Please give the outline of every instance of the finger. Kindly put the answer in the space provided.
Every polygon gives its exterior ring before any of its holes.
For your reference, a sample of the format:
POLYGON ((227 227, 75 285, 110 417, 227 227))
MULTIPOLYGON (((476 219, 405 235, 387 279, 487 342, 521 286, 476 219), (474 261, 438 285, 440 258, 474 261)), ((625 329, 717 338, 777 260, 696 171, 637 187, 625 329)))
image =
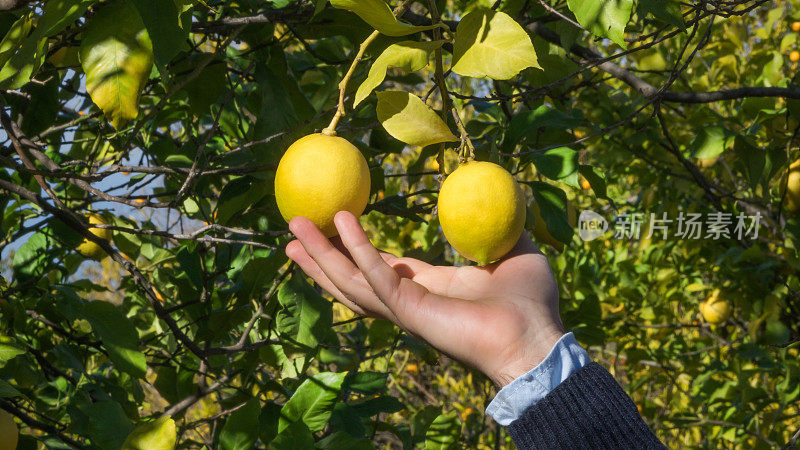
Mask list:
MULTIPOLYGON (((414 274, 432 269, 434 266, 425 262, 413 258, 405 257, 395 257, 392 255, 381 252, 381 256, 386 263, 397 270, 399 267, 403 267, 405 271, 414 274)), ((406 278, 411 278, 414 276, 405 276, 402 272, 399 276, 406 278)))
POLYGON ((334 298, 342 303, 357 314, 365 315, 367 312, 349 299, 334 285, 321 269, 317 263, 309 256, 299 240, 294 240, 288 244, 285 251, 287 256, 291 259, 309 276, 334 298))
POLYGON ((317 227, 309 219, 302 217, 295 217, 289 224, 290 229, 301 243, 306 252, 316 263, 320 269, 336 288, 341 292, 343 296, 363 309, 383 317, 392 317, 392 313, 379 299, 368 283, 364 281, 360 271, 349 258, 336 249, 317 227))
POLYGON ((367 281, 379 297, 395 315, 395 323, 413 334, 422 338, 432 345, 446 352, 458 352, 464 350, 454 336, 463 336, 465 331, 475 324, 475 317, 485 317, 487 308, 482 304, 434 294, 421 285, 410 279, 400 277, 394 269, 384 261, 380 254, 371 243, 355 217, 348 212, 340 212, 335 216, 334 221, 342 239, 367 281))
POLYGON ((430 316, 429 303, 431 294, 422 286, 409 279, 401 277, 383 258, 377 250, 371 243, 355 217, 350 212, 342 211, 335 216, 334 220, 343 242, 366 279, 380 300, 384 302, 394 314, 399 325, 415 333, 420 329, 420 325, 426 316, 430 316))
MULTIPOLYGON (((349 251, 343 243, 340 236, 337 236, 330 239, 333 246, 337 249, 355 264, 351 255, 349 251)), ((393 261, 398 259, 398 257, 388 252, 378 250, 383 258, 387 263, 391 263, 393 261)))

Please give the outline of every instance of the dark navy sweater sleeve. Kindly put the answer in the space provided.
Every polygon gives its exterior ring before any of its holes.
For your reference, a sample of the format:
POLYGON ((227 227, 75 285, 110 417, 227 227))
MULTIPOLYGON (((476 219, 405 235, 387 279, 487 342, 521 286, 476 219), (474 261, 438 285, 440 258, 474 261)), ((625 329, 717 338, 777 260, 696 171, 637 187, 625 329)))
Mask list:
POLYGON ((640 415, 634 403, 608 371, 594 361, 573 373, 540 401, 526 410, 521 417, 510 424, 507 428, 517 447, 522 450, 533 449, 660 449, 666 448, 651 431, 640 415))

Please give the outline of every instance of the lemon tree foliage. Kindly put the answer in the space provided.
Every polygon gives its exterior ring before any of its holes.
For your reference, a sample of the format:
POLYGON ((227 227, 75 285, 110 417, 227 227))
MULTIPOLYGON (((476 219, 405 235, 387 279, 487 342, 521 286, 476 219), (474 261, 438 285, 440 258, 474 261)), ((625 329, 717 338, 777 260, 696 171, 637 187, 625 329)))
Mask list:
POLYGON ((407 92, 397 91, 384 91, 377 94, 376 114, 378 119, 389 134, 398 140, 410 145, 422 147, 444 142, 458 141, 444 121, 416 95, 407 92))
POLYGON ((539 67, 535 51, 525 30, 507 14, 486 9, 481 9, 469 13, 460 21, 456 31, 456 37, 453 47, 453 72, 464 76, 502 80, 510 79, 528 67, 539 67))
POLYGON ((526 228, 545 251, 558 278, 564 324, 625 387, 656 434, 671 448, 780 448, 797 442, 800 425, 800 262, 797 244, 800 234, 800 79, 800 1, 737 0, 723 2, 635 0, 432 0, 387 1, 52 0, 25 3, 0 13, 0 206, 0 435, 19 436, 19 448, 437 448, 513 448, 508 435, 482 413, 494 389, 484 376, 449 359, 385 321, 358 317, 326 295, 287 260, 283 250, 291 239, 275 199, 276 166, 291 143, 330 126, 366 161, 370 180, 359 185, 369 203, 361 220, 377 247, 441 265, 471 264, 445 241, 435 207, 443 180, 465 158, 498 164, 521 183, 526 228), (724 236, 678 234, 684 217, 729 218, 724 236), (577 221, 584 209, 608 219, 610 231, 597 240, 582 241, 577 221), (613 235, 624 214, 641 219, 641 232, 613 235), (760 217, 758 235, 736 232, 738 216, 760 217))
POLYGON ((82 37, 79 53, 82 69, 86 76, 86 89, 93 101, 104 113, 112 125, 118 129, 137 117, 139 106, 139 95, 150 74, 153 61, 153 47, 148 33, 133 3, 127 0, 119 0, 106 5, 99 10, 87 27, 82 37))
POLYGON ((429 41, 423 42, 403 41, 389 46, 374 61, 371 66, 367 77, 359 87, 355 95, 353 107, 357 107, 370 93, 384 81, 390 67, 395 67, 405 72, 413 72, 422 69, 428 65, 431 52, 442 45, 444 41, 429 41))

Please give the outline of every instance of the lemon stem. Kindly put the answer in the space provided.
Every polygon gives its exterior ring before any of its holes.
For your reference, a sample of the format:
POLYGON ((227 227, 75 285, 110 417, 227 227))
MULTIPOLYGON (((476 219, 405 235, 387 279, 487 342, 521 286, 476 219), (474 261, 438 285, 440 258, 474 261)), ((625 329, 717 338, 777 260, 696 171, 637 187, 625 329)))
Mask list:
MULTIPOLYGON (((379 30, 375 30, 361 43, 357 52, 347 72, 338 85, 339 89, 339 99, 337 109, 330 123, 321 133, 328 136, 336 136, 336 128, 340 119, 346 114, 345 105, 346 90, 350 80, 352 77, 359 62, 363 59, 365 52, 370 45, 380 34, 379 30)), ((402 4, 397 7, 393 12, 396 17, 403 14, 407 8, 414 0, 405 0, 402 4)))
MULTIPOLYGON (((436 64, 434 77, 438 87, 442 101, 442 118, 447 123, 446 116, 448 109, 453 117, 460 134, 461 143, 459 147, 459 157, 460 161, 474 159, 474 146, 452 101, 446 85, 441 48, 436 48, 435 53, 436 64)), ((441 18, 435 0, 429 0, 429 9, 431 16, 432 23, 435 25, 441 24, 441 18)), ((444 170, 443 159, 443 152, 444 146, 436 160, 439 161, 440 170, 442 174, 444 170)), ((441 40, 441 33, 438 27, 432 30, 434 40, 441 40)))

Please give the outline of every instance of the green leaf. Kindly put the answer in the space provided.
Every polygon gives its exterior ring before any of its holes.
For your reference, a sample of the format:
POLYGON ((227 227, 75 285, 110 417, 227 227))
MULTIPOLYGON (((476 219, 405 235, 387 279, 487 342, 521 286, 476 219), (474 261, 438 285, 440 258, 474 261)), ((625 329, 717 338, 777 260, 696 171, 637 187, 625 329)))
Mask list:
POLYGON ((566 193, 561 189, 542 182, 528 182, 532 189, 535 201, 549 233, 560 242, 567 243, 571 242, 574 230, 569 222, 568 207, 566 193))
POLYGON ((288 282, 284 282, 278 292, 278 300, 282 308, 278 313, 277 322, 277 328, 282 337, 287 338, 291 344, 300 346, 307 350, 315 349, 319 342, 324 340, 330 329, 332 322, 332 313, 331 304, 323 298, 312 286, 307 283, 301 274, 294 273, 288 282))
POLYGON ((10 360, 26 352, 23 350, 13 346, 14 345, 0 343, 0 363, 6 363, 10 360))
POLYGON ((503 80, 510 79, 528 67, 539 67, 534 47, 527 32, 507 14, 486 9, 478 9, 466 15, 460 22, 457 28, 453 56, 453 72, 465 76, 503 80))
POLYGON ((338 431, 321 440, 316 444, 316 448, 322 450, 370 450, 374 448, 370 440, 365 438, 355 438, 349 434, 343 431, 338 431))
POLYGON ((119 370, 126 372, 135 377, 140 378, 144 377, 147 368, 145 356, 139 350, 139 336, 130 320, 113 304, 101 301, 93 301, 85 305, 82 312, 83 318, 89 321, 95 334, 99 337, 108 352, 109 357, 119 370))
POLYGON ((572 129, 584 124, 584 120, 556 109, 554 109, 546 105, 542 105, 534 110, 515 114, 511 120, 508 129, 504 138, 502 148, 507 152, 513 151, 515 147, 523 138, 534 139, 538 131, 544 128, 553 128, 572 129))
POLYGON ((6 89, 17 89, 29 82, 44 62, 47 55, 47 38, 62 31, 81 16, 97 0, 49 0, 45 5, 35 30, 28 35, 32 19, 25 16, 17 21, 0 46, 0 65, 4 66, 0 72, 0 86, 6 89))
POLYGON ((9 344, 4 343, 0 343, 0 363, 5 363, 19 355, 26 353, 24 350, 20 349, 9 344))
POLYGON ((4 380, 0 379, 0 398, 9 398, 13 397, 22 396, 20 392, 10 384, 4 380))
POLYGON ((79 52, 82 67, 86 75, 86 88, 93 101, 104 113, 106 117, 115 129, 119 130, 138 116, 139 96, 150 74, 153 62, 153 46, 137 9, 127 0, 114 0, 103 7, 89 20, 83 35, 79 52))
POLYGON ((428 429, 426 434, 425 447, 428 450, 442 450, 455 448, 461 428, 461 425, 455 412, 439 415, 431 424, 428 429))
POLYGON ((567 0, 568 7, 574 14, 579 23, 595 35, 601 37, 607 37, 623 48, 627 48, 624 38, 624 30, 630 18, 634 0, 567 0))
POLYGON ((581 165, 579 169, 579 173, 588 180, 592 189, 598 198, 608 198, 606 183, 603 177, 597 173, 594 167, 589 165, 581 165))
POLYGON ((274 252, 265 258, 260 257, 249 260, 241 272, 241 280, 243 285, 243 289, 240 294, 240 298, 252 299, 262 295, 265 288, 270 285, 278 274, 278 270, 287 261, 282 252, 274 252))
POLYGON ((6 63, 0 71, 0 88, 5 89, 18 89, 29 82, 36 72, 45 61, 47 46, 47 37, 41 37, 38 33, 34 32, 29 36, 25 40, 20 48, 6 63))
POLYGON ((180 269, 185 273, 186 273, 189 279, 197 290, 202 289, 203 283, 202 261, 200 255, 196 252, 191 252, 186 247, 182 247, 175 257, 180 265, 180 269))
POLYGON ((531 154, 529 158, 536 167, 536 169, 548 178, 556 180, 571 178, 571 180, 567 180, 571 186, 577 186, 578 159, 579 153, 565 146, 531 154))
POLYGON ((278 426, 280 418, 281 406, 273 402, 267 402, 262 408, 259 417, 259 437, 262 443, 270 443, 278 434, 278 426))
POLYGON ((233 412, 226 421, 220 434, 220 450, 248 450, 252 449, 259 433, 259 416, 261 409, 258 400, 254 398, 250 400, 242 407, 233 412))
POLYGON ((410 145, 422 147, 438 143, 458 141, 442 119, 418 97, 411 93, 398 91, 384 91, 377 94, 378 99, 377 112, 378 119, 389 134, 395 138, 410 145))
POLYGON ((422 42, 406 41, 390 45, 373 63, 366 80, 360 85, 355 95, 354 108, 359 104, 377 87, 384 81, 389 66, 396 67, 407 72, 417 71, 425 67, 428 63, 430 52, 441 46, 445 41, 428 41, 422 42))
POLYGON ((331 417, 329 421, 331 429, 344 431, 352 436, 360 437, 366 435, 366 429, 362 419, 351 406, 343 402, 338 402, 334 407, 331 417))
POLYGON ((371 417, 381 413, 393 413, 403 410, 405 407, 397 398, 386 395, 377 397, 352 405, 354 412, 363 417, 371 417))
POLYGON ((298 388, 281 410, 281 417, 279 425, 279 431, 283 431, 293 422, 303 422, 312 432, 322 430, 328 422, 336 402, 339 397, 342 384, 346 374, 342 373, 323 372, 306 379, 298 388))
POLYGON ((778 320, 767 320, 763 333, 759 338, 759 342, 770 345, 784 345, 791 341, 791 330, 782 322, 778 320))
POLYGON ((37 28, 36 32, 42 37, 49 37, 61 32, 68 26, 84 14, 89 7, 96 3, 99 0, 49 0, 45 5, 42 17, 37 24, 37 28))
MULTIPOLYGON (((198 117, 206 114, 214 103, 216 103, 220 96, 224 92, 226 85, 226 75, 227 69, 225 61, 215 60, 210 63, 193 79, 184 85, 183 90, 187 92, 190 109, 193 114, 198 117)), ((176 64, 175 71, 179 73, 186 73, 187 77, 191 73, 197 62, 207 57, 207 53, 194 53, 182 64, 176 64)))
POLYGON ((415 26, 404 23, 398 21, 388 4, 381 0, 331 0, 330 2, 333 7, 350 11, 358 15, 359 17, 381 33, 388 36, 403 36, 435 28, 439 26, 443 27, 445 25, 415 26))
POLYGON ((315 10, 314 14, 315 16, 324 10, 327 5, 327 0, 313 0, 313 1, 315 5, 315 10))
POLYGON ((155 62, 160 69, 165 67, 179 51, 187 47, 186 42, 189 36, 189 29, 182 29, 180 13, 174 1, 168 0, 131 0, 138 11, 152 41, 154 58, 155 62))
POLYGON ((233 180, 227 183, 220 194, 216 218, 216 222, 222 224, 227 224, 229 220, 237 214, 263 198, 269 191, 271 187, 269 184, 252 177, 244 176, 233 180))
POLYGON ((177 436, 175 422, 171 417, 165 416, 153 421, 141 423, 128 435, 123 444, 121 450, 172 450, 175 448, 177 436))
POLYGON ((288 425, 270 444, 268 448, 271 450, 306 450, 314 448, 315 442, 312 434, 303 422, 295 422, 288 425))
POLYGON ((380 393, 387 389, 387 383, 388 373, 372 372, 368 371, 366 372, 355 372, 349 375, 348 376, 345 382, 344 389, 348 389, 357 392, 368 395, 372 395, 380 393))
POLYGON ((752 186, 756 186, 761 180, 767 161, 767 155, 765 151, 752 143, 745 136, 737 135, 734 139, 734 150, 737 157, 734 164, 738 167, 741 167, 742 171, 748 179, 748 183, 752 186))
POLYGON ((691 146, 692 150, 692 157, 700 159, 707 159, 716 157, 723 152, 728 142, 728 140, 735 136, 722 126, 713 126, 709 127, 704 127, 700 129, 691 146))
POLYGON ((30 237, 18 250, 14 255, 12 264, 15 276, 20 277, 30 277, 42 273, 48 260, 48 251, 53 243, 51 239, 43 233, 39 232, 30 237))
POLYGON ((20 47, 25 40, 33 26, 33 21, 28 15, 24 15, 17 20, 8 31, 0 43, 0 66, 4 66, 20 47))
POLYGON ((117 449, 121 447, 125 439, 133 428, 133 425, 127 417, 121 406, 118 402, 110 400, 101 400, 90 404, 92 405, 83 412, 88 416, 89 421, 88 426, 88 434, 91 439, 93 444, 99 448, 108 449, 117 449))
POLYGON ((424 441, 427 431, 434 420, 442 414, 442 408, 431 405, 427 405, 414 415, 411 423, 412 429, 412 438, 415 443, 420 443, 424 441))
POLYGON ((638 7, 650 13, 658 19, 664 22, 675 26, 684 29, 685 25, 681 11, 679 2, 674 0, 639 0, 638 7))

